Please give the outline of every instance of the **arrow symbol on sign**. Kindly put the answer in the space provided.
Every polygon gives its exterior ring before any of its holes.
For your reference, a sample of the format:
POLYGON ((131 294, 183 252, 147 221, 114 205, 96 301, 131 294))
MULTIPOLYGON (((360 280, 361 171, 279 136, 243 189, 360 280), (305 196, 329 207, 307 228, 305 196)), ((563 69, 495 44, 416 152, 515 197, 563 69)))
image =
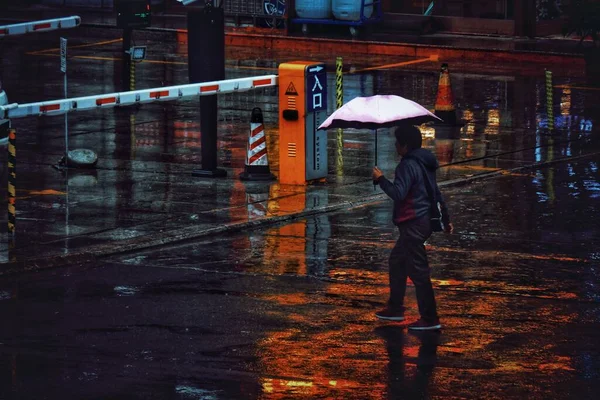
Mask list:
POLYGON ((309 72, 315 72, 317 73, 324 69, 321 65, 315 67, 309 68, 309 72))

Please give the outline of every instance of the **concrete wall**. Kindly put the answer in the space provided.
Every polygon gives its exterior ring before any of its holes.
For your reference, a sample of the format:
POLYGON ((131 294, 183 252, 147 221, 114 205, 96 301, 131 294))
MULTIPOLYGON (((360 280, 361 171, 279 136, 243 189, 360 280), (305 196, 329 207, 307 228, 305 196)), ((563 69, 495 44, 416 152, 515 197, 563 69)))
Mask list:
MULTIPOLYGON (((32 2, 37 2, 43 4, 55 6, 67 6, 78 7, 101 8, 107 8, 112 9, 116 0, 32 0, 32 2)), ((151 4, 155 7, 161 5, 162 5, 166 2, 171 3, 175 3, 175 0, 151 0, 151 4)))
POLYGON ((450 32, 463 33, 480 34, 501 35, 510 36, 514 34, 515 30, 515 24, 514 20, 494 19, 467 18, 465 17, 436 17, 433 18, 442 26, 442 30, 450 32))
POLYGON ((560 19, 554 19, 556 20, 539 21, 536 25, 536 36, 541 37, 545 36, 562 34, 562 27, 566 20, 560 19))
POLYGON ((41 0, 40 3, 43 4, 56 6, 79 7, 102 8, 100 7, 109 8, 113 8, 114 2, 113 0, 41 0))
MULTIPOLYGON (((506 17, 508 9, 509 0, 435 0, 434 15, 465 17, 477 17, 500 18, 506 17)), ((422 14, 428 7, 432 0, 389 0, 383 2, 383 11, 388 12, 410 14, 422 14)))
MULTIPOLYGON (((463 17, 450 17, 434 16, 433 18, 439 31, 458 33, 496 35, 504 35, 509 36, 514 34, 514 20, 491 19, 467 18, 463 17)), ((430 18, 419 15, 409 14, 400 14, 390 13, 384 15, 383 23, 385 30, 402 31, 413 31, 418 32, 421 28, 430 18)))

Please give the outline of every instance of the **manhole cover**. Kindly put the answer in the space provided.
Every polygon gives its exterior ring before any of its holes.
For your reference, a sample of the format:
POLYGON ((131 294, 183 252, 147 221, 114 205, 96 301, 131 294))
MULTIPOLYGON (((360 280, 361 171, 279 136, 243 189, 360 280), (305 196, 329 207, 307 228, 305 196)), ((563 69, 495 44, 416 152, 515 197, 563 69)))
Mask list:
POLYGON ((94 151, 87 149, 75 149, 68 152, 68 167, 74 167, 91 168, 96 165, 98 159, 97 155, 94 151))

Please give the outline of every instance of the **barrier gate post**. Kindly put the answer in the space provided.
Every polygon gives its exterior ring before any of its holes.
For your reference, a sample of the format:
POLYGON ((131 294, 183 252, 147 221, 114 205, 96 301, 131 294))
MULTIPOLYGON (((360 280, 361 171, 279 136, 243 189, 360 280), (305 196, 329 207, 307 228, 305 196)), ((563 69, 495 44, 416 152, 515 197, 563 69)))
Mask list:
POLYGON ((279 154, 279 179, 282 184, 304 185, 311 181, 325 179, 328 171, 327 148, 327 131, 316 129, 327 117, 327 76, 324 64, 310 61, 296 61, 281 64, 279 68, 279 104, 280 116, 279 141, 280 145, 279 154))
MULTIPOLYGON (((188 66, 190 83, 224 80, 225 76, 225 19, 223 9, 215 7, 188 11, 188 66)), ((192 176, 205 177, 226 177, 227 171, 218 168, 218 145, 217 140, 218 118, 218 99, 216 93, 209 96, 201 96, 200 101, 201 153, 201 169, 192 171, 192 176)))

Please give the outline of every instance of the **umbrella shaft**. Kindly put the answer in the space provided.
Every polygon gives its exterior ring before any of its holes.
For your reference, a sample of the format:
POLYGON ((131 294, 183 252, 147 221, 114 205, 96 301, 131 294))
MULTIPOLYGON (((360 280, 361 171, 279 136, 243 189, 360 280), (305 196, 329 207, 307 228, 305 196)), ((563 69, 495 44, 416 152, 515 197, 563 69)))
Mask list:
POLYGON ((378 163, 378 131, 376 128, 375 133, 375 165, 379 164, 378 163))

